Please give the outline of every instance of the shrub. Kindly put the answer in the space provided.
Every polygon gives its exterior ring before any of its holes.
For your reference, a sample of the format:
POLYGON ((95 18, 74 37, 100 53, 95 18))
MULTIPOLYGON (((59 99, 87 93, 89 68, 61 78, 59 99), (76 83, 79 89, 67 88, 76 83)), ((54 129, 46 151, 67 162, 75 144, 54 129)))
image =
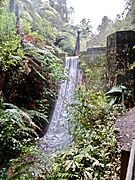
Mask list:
POLYGON ((17 110, 18 109, 9 109, 5 111, 1 109, 0 110, 0 149, 1 159, 0 163, 2 163, 5 161, 7 161, 14 157, 18 156, 24 146, 30 146, 35 142, 37 137, 38 137, 34 130, 31 128, 27 127, 22 118, 20 114, 17 110))
POLYGON ((19 62, 20 64, 20 59, 14 57, 17 56, 23 57, 23 50, 21 48, 20 42, 20 38, 17 34, 15 24, 15 19, 14 14, 10 13, 7 12, 6 7, 4 7, 2 6, 0 10, 0 45, 0 67, 3 71, 7 70, 10 66, 16 66, 19 62))
POLYGON ((118 172, 119 166, 119 155, 117 151, 117 142, 115 137, 113 123, 114 125, 114 120, 111 116, 107 107, 106 98, 103 92, 96 92, 92 89, 86 91, 81 89, 81 91, 79 90, 77 94, 77 102, 73 105, 72 119, 74 126, 74 144, 70 146, 65 150, 55 157, 52 166, 52 171, 51 178, 55 180, 64 179, 73 179, 71 180, 77 179, 84 180, 91 179, 95 180, 100 179, 113 179, 118 172))

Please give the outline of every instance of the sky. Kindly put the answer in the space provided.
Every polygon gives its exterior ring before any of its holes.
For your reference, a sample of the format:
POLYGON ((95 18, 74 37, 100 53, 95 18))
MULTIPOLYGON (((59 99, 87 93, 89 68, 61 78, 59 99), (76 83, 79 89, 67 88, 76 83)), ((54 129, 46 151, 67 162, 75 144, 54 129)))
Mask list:
POLYGON ((100 23, 101 25, 102 18, 103 16, 107 16, 112 20, 116 18, 116 14, 121 14, 123 12, 125 5, 125 4, 124 0, 67 0, 68 5, 69 7, 72 6, 75 10, 74 19, 74 23, 76 24, 80 22, 82 18, 88 18, 91 20, 91 24, 95 30, 100 23))

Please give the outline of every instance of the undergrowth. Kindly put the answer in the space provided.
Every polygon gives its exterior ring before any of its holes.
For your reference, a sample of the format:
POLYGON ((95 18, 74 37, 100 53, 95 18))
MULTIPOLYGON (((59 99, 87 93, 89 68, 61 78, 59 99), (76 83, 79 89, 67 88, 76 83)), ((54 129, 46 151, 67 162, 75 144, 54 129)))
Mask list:
POLYGON ((95 180, 104 179, 115 179, 119 172, 119 154, 117 150, 117 143, 114 131, 115 131, 114 124, 115 114, 111 113, 110 112, 107 107, 107 103, 105 95, 101 92, 94 92, 94 89, 90 90, 84 91, 86 90, 79 89, 77 93, 77 103, 73 105, 74 109, 72 113, 73 113, 74 120, 72 119, 74 126, 75 124, 74 131, 74 144, 67 149, 63 151, 57 156, 54 158, 54 162, 52 164, 52 170, 51 179, 56 180, 66 179, 77 180, 75 179, 86 180, 91 179, 95 180))
POLYGON ((46 159, 40 152, 37 147, 37 145, 39 138, 44 135, 45 127, 47 125, 48 121, 49 112, 54 99, 57 92, 59 81, 64 78, 63 73, 63 61, 55 56, 49 49, 48 51, 42 42, 40 47, 34 42, 26 42, 17 32, 15 21, 15 14, 9 10, 9 2, 14 3, 14 1, 10 1, 6 3, 3 0, 0 7, 0 79, 0 179, 5 180, 14 179, 32 179, 45 177, 45 169, 46 159))
POLYGON ((70 114, 69 120, 73 127, 73 131, 74 143, 64 150, 58 154, 56 154, 52 162, 51 169, 51 174, 50 179, 55 180, 104 180, 108 180, 119 179, 120 161, 120 153, 118 149, 118 145, 115 134, 115 129, 114 124, 117 117, 124 113, 123 105, 116 105, 112 107, 109 106, 107 98, 104 92, 103 93, 104 83, 105 57, 99 57, 91 63, 88 59, 83 58, 80 63, 81 68, 83 73, 83 85, 80 86, 76 92, 76 96, 75 103, 70 106, 72 106, 70 114), (96 74, 94 73, 96 68, 96 74))

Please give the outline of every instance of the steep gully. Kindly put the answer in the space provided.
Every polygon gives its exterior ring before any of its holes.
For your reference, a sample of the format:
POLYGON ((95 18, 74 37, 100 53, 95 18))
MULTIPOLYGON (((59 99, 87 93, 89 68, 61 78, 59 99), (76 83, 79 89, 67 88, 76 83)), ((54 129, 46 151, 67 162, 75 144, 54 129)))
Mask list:
POLYGON ((69 110, 70 106, 68 106, 74 102, 74 97, 77 83, 78 83, 80 75, 78 65, 78 56, 73 56, 75 57, 67 57, 65 60, 65 73, 67 73, 68 78, 62 82, 60 88, 56 104, 54 110, 52 118, 48 129, 47 132, 41 140, 39 145, 42 150, 47 153, 51 153, 61 149, 69 143, 73 142, 73 138, 70 132, 72 128, 71 129, 71 125, 67 118, 68 118, 68 116, 69 110))

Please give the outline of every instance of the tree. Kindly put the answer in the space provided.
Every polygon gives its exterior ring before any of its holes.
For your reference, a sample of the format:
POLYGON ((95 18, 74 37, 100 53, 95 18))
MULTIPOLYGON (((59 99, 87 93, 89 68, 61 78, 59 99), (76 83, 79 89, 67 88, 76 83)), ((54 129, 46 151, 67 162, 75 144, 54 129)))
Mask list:
POLYGON ((70 7, 68 10, 67 4, 67 0, 49 0, 49 2, 50 6, 54 8, 60 15, 63 21, 68 22, 70 18, 70 15, 73 13, 74 9, 70 7))
POLYGON ((90 19, 83 18, 80 22, 80 29, 82 34, 82 38, 86 38, 85 39, 89 38, 92 34, 92 28, 90 19))
POLYGON ((102 22, 101 25, 99 25, 97 29, 98 29, 99 34, 104 32, 104 31, 111 26, 109 25, 113 22, 107 17, 109 16, 105 16, 102 18, 102 22))
POLYGON ((11 57, 13 56, 13 57, 17 55, 23 56, 23 52, 21 48, 21 43, 20 45, 21 40, 16 31, 16 27, 14 21, 15 23, 15 17, 13 13, 8 13, 6 7, 4 7, 0 9, 1 14, 0 19, 0 67, 3 71, 7 70, 10 66, 14 66, 20 62, 15 59, 11 57))
POLYGON ((81 33, 81 40, 80 38, 81 42, 81 50, 86 50, 86 43, 91 37, 93 33, 92 32, 92 28, 90 19, 83 18, 77 26, 75 26, 75 31, 80 31, 81 33))
POLYGON ((68 12, 68 20, 72 22, 72 16, 74 13, 74 8, 73 7, 69 7, 68 12))

